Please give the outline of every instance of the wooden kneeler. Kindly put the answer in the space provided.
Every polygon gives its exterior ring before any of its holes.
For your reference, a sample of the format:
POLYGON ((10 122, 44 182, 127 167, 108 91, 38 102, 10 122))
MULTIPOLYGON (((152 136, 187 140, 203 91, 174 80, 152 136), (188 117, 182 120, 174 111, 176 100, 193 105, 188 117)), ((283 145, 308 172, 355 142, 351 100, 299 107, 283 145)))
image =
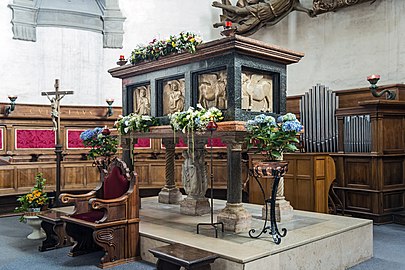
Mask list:
POLYGON ((65 194, 60 194, 60 200, 64 203, 75 203, 75 209, 73 214, 69 216, 62 216, 61 218, 66 224, 66 233, 76 241, 69 254, 71 256, 76 256, 102 249, 105 253, 99 265, 100 268, 105 268, 140 259, 139 252, 139 204, 138 187, 136 174, 130 174, 126 164, 118 158, 114 158, 108 168, 108 170, 101 170, 101 181, 98 187, 86 194, 79 195, 65 194))

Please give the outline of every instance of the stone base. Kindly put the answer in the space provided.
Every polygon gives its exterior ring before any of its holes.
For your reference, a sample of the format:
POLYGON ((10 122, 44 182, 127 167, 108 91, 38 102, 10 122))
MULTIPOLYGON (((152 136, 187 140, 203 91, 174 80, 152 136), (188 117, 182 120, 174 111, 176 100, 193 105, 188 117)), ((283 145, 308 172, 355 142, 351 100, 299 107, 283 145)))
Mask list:
MULTIPOLYGON (((276 199, 275 209, 276 221, 279 222, 284 222, 292 220, 293 216, 293 208, 290 204, 290 202, 283 199, 280 200, 276 199)), ((266 208, 264 205, 262 208, 262 219, 264 220, 266 216, 266 208)), ((270 211, 270 205, 268 205, 268 219, 269 221, 271 216, 270 211)))
POLYGON ((202 198, 196 199, 188 197, 187 197, 181 202, 180 203, 180 213, 186 215, 196 216, 200 216, 205 214, 210 213, 210 206, 209 202, 207 198, 202 198))
POLYGON ((223 222, 225 230, 235 232, 237 233, 247 231, 251 229, 251 222, 252 218, 250 213, 244 208, 242 203, 238 203, 234 204, 231 203, 227 203, 225 208, 218 214, 217 218, 217 222, 223 222))
POLYGON ((172 204, 178 204, 182 199, 182 194, 179 190, 178 188, 169 188, 163 187, 161 191, 159 192, 158 197, 158 201, 159 203, 172 204))

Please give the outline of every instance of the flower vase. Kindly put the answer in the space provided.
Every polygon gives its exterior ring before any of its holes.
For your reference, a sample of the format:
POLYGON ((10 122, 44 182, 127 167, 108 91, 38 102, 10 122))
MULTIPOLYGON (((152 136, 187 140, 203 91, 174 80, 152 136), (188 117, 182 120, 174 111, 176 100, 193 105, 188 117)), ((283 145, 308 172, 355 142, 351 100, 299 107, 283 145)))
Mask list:
MULTIPOLYGON (((257 177, 262 178, 268 178, 268 181, 272 181, 265 193, 271 196, 271 191, 273 187, 274 181, 274 177, 273 172, 278 171, 280 177, 276 193, 275 204, 275 217, 277 222, 288 221, 292 219, 293 215, 293 209, 289 201, 286 201, 284 195, 284 176, 288 169, 288 162, 281 160, 277 160, 273 161, 261 161, 252 163, 254 172, 257 177)), ((262 219, 266 219, 266 209, 265 204, 262 209, 262 219)), ((270 220, 271 216, 270 212, 270 208, 268 207, 267 219, 270 220)))
POLYGON ((38 216, 37 216, 39 212, 40 214, 41 208, 29 208, 27 213, 23 216, 24 220, 28 226, 29 225, 32 229, 32 232, 26 237, 29 239, 35 240, 37 239, 41 239, 46 237, 45 233, 41 227, 41 221, 38 216))

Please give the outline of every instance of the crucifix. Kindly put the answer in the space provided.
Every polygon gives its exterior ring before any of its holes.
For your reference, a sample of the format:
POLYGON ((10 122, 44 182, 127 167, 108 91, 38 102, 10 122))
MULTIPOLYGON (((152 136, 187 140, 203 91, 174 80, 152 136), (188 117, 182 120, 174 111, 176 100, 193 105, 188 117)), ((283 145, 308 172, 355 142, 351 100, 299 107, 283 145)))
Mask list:
POLYGON ((55 79, 55 83, 54 85, 55 91, 51 92, 41 92, 41 96, 47 96, 47 97, 51 103, 51 116, 53 125, 53 129, 56 133, 56 142, 55 146, 56 162, 56 179, 55 183, 56 185, 55 198, 55 202, 56 206, 59 206, 59 200, 60 190, 61 182, 60 184, 61 172, 62 149, 62 145, 60 141, 60 100, 66 95, 71 95, 75 92, 71 91, 59 91, 59 79, 55 79))

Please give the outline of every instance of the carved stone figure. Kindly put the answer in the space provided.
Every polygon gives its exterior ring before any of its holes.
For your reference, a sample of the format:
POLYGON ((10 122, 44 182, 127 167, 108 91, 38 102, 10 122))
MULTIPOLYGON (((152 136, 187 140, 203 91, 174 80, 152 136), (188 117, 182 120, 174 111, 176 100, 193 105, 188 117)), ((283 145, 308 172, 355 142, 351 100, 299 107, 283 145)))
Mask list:
POLYGON ((188 150, 183 151, 183 156, 185 159, 182 165, 182 180, 183 186, 187 195, 192 198, 199 199, 204 198, 206 190, 207 190, 208 186, 206 175, 206 168, 204 162, 204 150, 200 151, 195 151, 194 159, 190 156, 188 150))
POLYGON ((242 109, 245 109, 255 111, 263 111, 268 112, 272 111, 272 101, 273 89, 272 78, 268 75, 256 74, 244 71, 242 74, 242 109))
POLYGON ((305 12, 310 16, 314 16, 313 11, 302 6, 299 0, 238 0, 236 6, 233 6, 229 0, 222 0, 222 3, 216 1, 212 3, 213 7, 221 8, 223 10, 223 14, 221 17, 221 22, 212 25, 216 28, 223 26, 225 26, 225 21, 231 21, 236 29, 237 34, 249 36, 254 33, 262 27, 266 25, 273 25, 277 23, 285 17, 291 12, 295 10, 298 11, 305 12))
POLYGON ((185 91, 184 86, 184 79, 179 79, 181 80, 173 80, 166 83, 164 87, 166 95, 164 102, 163 100, 164 114, 171 114, 177 112, 184 111, 184 105, 185 101, 184 92, 185 91))
POLYGON ((227 75, 225 70, 221 71, 215 72, 199 75, 199 98, 198 102, 205 108, 207 109, 214 106, 220 109, 227 109, 227 75))
POLYGON ((150 115, 150 101, 148 95, 148 90, 147 86, 142 86, 135 89, 136 101, 135 113, 142 115, 150 115))

